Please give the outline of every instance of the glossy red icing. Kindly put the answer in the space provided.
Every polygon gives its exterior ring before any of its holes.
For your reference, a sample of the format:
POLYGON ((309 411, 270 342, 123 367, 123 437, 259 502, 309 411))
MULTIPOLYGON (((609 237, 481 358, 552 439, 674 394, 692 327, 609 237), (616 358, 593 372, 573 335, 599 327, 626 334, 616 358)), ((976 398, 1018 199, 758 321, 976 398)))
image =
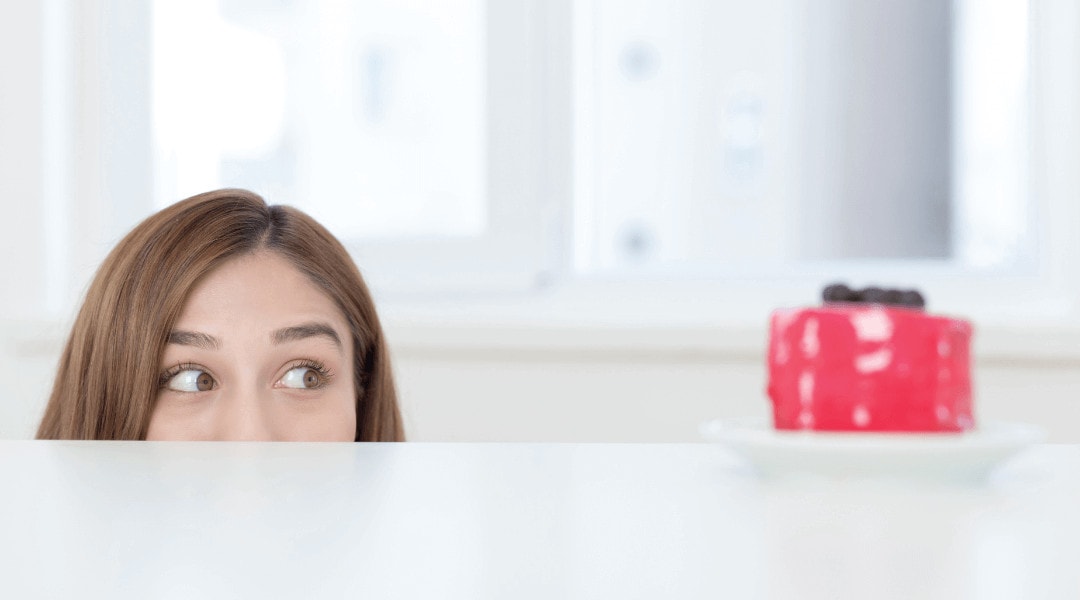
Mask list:
POLYGON ((777 311, 772 314, 768 355, 768 393, 773 405, 775 428, 785 430, 868 431, 907 431, 960 432, 973 427, 969 348, 972 328, 968 321, 929 315, 921 311, 877 305, 837 304, 817 308, 777 311))

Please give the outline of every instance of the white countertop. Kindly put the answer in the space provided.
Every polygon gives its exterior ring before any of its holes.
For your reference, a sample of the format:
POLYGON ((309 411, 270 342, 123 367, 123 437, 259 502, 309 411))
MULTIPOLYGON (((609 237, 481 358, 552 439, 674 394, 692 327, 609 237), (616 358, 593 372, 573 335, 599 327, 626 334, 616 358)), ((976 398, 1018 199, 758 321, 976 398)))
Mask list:
POLYGON ((340 597, 453 598, 1080 598, 1080 446, 1038 446, 1021 453, 980 484, 818 479, 761 480, 720 447, 712 445, 496 444, 297 444, 0 441, 0 598, 67 597, 193 598, 340 597))

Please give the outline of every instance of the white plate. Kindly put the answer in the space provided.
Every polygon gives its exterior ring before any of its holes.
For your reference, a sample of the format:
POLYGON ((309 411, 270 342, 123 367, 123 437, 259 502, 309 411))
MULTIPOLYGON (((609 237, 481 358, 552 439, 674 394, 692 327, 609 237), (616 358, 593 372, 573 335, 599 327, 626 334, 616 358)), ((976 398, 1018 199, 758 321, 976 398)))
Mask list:
POLYGON ((720 443, 748 461, 763 475, 774 476, 808 473, 843 478, 856 478, 880 476, 927 479, 977 480, 1023 449, 1044 439, 1044 432, 1036 426, 1022 424, 982 423, 976 430, 957 434, 861 433, 794 432, 776 431, 770 422, 763 419, 712 420, 701 425, 701 433, 706 439, 720 443))

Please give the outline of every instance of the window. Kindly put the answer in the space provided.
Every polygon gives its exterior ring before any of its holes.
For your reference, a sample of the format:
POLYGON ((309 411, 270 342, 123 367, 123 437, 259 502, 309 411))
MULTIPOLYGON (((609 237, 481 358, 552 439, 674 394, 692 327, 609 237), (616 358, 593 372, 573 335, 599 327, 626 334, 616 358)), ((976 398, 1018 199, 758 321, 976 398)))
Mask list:
POLYGON ((578 4, 585 24, 579 51, 580 135, 586 138, 587 169, 577 199, 580 229, 577 264, 585 272, 684 269, 719 275, 751 266, 766 273, 789 264, 827 260, 878 259, 950 262, 964 268, 1009 269, 1028 262, 1033 244, 1026 177, 1028 138, 1028 6, 1023 0, 988 2, 867 2, 860 0, 729 2, 595 0, 578 4))
POLYGON ((334 224, 339 237, 356 239, 477 236, 486 229, 485 58, 484 12, 480 0, 445 2, 313 2, 254 5, 224 0, 180 3, 158 0, 153 8, 153 103, 157 207, 217 186, 254 187, 275 201, 298 205, 322 221, 334 224))
POLYGON ((252 188, 274 202, 295 204, 326 224, 349 246, 379 293, 416 296, 481 289, 505 290, 531 288, 538 272, 547 269, 549 234, 542 225, 547 202, 535 185, 544 178, 541 133, 544 74, 538 57, 545 13, 541 2, 485 3, 481 0, 441 2, 310 2, 263 5, 234 0, 203 0, 196 3, 154 2, 153 16, 153 89, 155 201, 159 207, 200 191, 226 186, 252 188))

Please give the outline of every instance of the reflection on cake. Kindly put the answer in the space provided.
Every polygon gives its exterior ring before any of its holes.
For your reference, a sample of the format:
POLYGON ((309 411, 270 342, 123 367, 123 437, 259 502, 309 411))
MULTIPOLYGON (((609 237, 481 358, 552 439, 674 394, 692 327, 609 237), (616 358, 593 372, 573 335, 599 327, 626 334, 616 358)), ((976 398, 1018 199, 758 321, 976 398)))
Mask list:
POLYGON ((974 427, 970 370, 971 324, 964 320, 926 314, 924 298, 918 292, 872 288, 854 291, 839 283, 825 288, 822 307, 774 311, 771 320, 768 353, 768 394, 772 402, 775 428, 782 430, 933 432, 962 432, 974 427))

